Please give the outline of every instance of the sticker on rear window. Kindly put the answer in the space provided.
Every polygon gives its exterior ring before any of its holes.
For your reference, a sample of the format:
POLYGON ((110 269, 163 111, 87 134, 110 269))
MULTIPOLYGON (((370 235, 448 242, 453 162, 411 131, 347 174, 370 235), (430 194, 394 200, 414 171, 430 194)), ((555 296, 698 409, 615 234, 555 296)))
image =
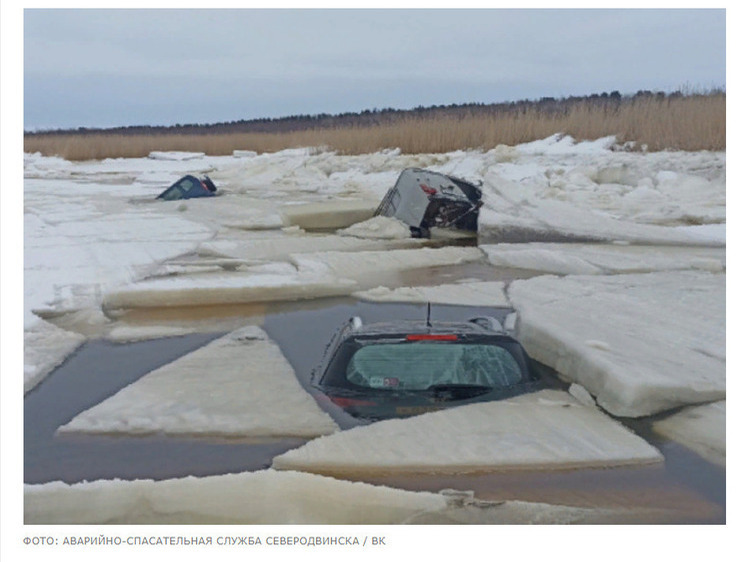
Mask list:
POLYGON ((395 377, 371 377, 368 382, 371 387, 375 388, 394 387, 398 387, 400 383, 399 379, 395 377))

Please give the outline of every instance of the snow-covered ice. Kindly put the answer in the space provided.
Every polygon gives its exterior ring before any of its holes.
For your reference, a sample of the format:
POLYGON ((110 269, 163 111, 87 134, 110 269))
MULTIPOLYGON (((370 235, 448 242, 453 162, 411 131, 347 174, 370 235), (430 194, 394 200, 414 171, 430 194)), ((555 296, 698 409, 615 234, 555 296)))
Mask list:
MULTIPOLYGON (((509 241, 584 238, 724 247, 725 211, 725 153, 629 152, 612 150, 611 138, 579 143, 567 136, 555 135, 544 140, 514 147, 500 146, 488 151, 456 151, 451 153, 407 155, 397 150, 347 157, 319 149, 294 149, 259 155, 249 151, 215 158, 198 153, 154 153, 149 158, 75 162, 31 153, 24 156, 25 258, 25 324, 29 330, 36 319, 35 310, 46 317, 98 308, 106 295, 129 291, 135 284, 167 275, 195 280, 195 287, 178 284, 157 290, 193 292, 187 301, 224 290, 234 296, 247 279, 215 276, 215 287, 204 279, 205 267, 228 271, 275 262, 300 263, 289 256, 316 252, 345 251, 330 272, 337 287, 354 278, 359 262, 342 263, 360 251, 394 249, 393 243, 419 247, 421 241, 370 239, 349 236, 317 235, 283 230, 283 226, 300 222, 314 228, 335 228, 335 222, 351 225, 368 217, 404 167, 423 167, 483 182, 485 205, 481 212, 481 243, 498 242, 502 232, 509 241), (183 174, 210 174, 222 195, 209 200, 173 202, 153 201, 155 196, 183 174)), ((341 293, 331 289, 327 279, 304 287, 303 272, 287 270, 286 281, 260 276, 275 299, 341 293)), ((525 264, 568 262, 567 249, 549 246, 543 255, 528 255, 525 247, 509 257, 525 264)), ((715 267, 720 255, 685 256, 686 250, 671 248, 672 267, 715 267)), ((587 254, 573 256, 600 269, 610 260, 591 259, 587 254)), ((261 298, 262 284, 249 281, 251 295, 242 298, 261 298)), ((667 258, 646 259, 646 267, 657 267, 667 258)), ((351 290, 377 287, 373 280, 351 290)), ((487 251, 492 260, 498 260, 494 251, 487 251)), ((539 269, 557 271, 555 265, 539 269)), ((110 329, 100 324, 101 333, 110 329)))
POLYGON ((343 200, 339 201, 326 201, 322 203, 311 203, 300 205, 287 205, 280 209, 286 225, 293 225, 305 229, 342 229, 372 218, 378 202, 371 200, 343 200))
POLYGON ((332 474, 364 473, 372 471, 464 473, 474 471, 538 468, 605 467, 659 462, 664 459, 657 450, 623 426, 607 417, 595 408, 584 406, 562 391, 545 390, 500 401, 480 403, 429 413, 402 420, 388 420, 319 438, 273 459, 273 468, 332 474))
MULTIPOLYGON (((558 464, 636 462, 650 456, 605 415, 642 416, 679 407, 717 401, 715 405, 687 408, 657 425, 657 430, 717 460, 725 447, 725 154, 721 152, 631 152, 615 150, 613 138, 581 143, 561 134, 540 141, 492 150, 410 155, 394 150, 350 157, 321 149, 294 149, 260 155, 246 150, 217 158, 198 153, 154 153, 148 158, 76 162, 33 154, 24 155, 24 267, 25 391, 29 390, 87 338, 137 339, 192 332, 198 323, 125 324, 114 311, 121 308, 253 303, 339 295, 394 302, 433 302, 514 307, 519 311, 518 335, 532 357, 556 369, 583 403, 555 409, 564 418, 540 435, 556 434, 558 450, 522 459, 536 467, 554 455, 558 464), (484 183, 477 247, 434 247, 370 216, 405 167, 422 167, 484 183), (452 283, 438 287, 404 287, 401 274, 433 267, 475 264, 552 274, 525 280, 452 283), (153 200, 162 190, 184 174, 211 175, 221 195, 210 199, 170 202, 153 200), (557 436, 564 424, 570 428, 591 415, 600 431, 617 426, 614 438, 591 453, 572 436, 557 436)), ((215 363, 231 347, 270 346, 266 338, 230 344, 230 336, 141 379, 144 395, 127 395, 137 384, 90 410, 75 423, 123 428, 128 423, 142 431, 208 433, 215 430, 253 432, 247 415, 220 419, 221 384, 199 392, 199 362, 215 363), (186 377, 179 385, 194 389, 190 408, 178 405, 169 413, 174 388, 159 394, 153 380, 186 377)), ((510 462, 484 443, 462 440, 453 451, 421 448, 421 423, 432 415, 393 421, 319 438, 279 459, 318 449, 318 463, 335 461, 334 443, 362 433, 377 446, 379 426, 396 431, 391 438, 411 465, 449 464, 457 454, 480 466, 510 462)), ((27 488, 27 503, 54 512, 48 492, 55 492, 61 520, 100 518, 75 498, 122 498, 142 484, 113 482, 67 487, 27 488)), ((356 521, 352 508, 329 517, 319 515, 310 504, 298 509, 275 500, 267 519, 286 523, 300 511, 299 521, 356 521)), ((446 521, 443 511, 382 510, 382 521, 446 521)), ((471 426, 499 402, 434 414, 436 420, 458 416, 471 426)), ((238 356, 210 374, 227 378, 225 388, 240 383, 238 356)), ((261 374, 296 381, 287 363, 279 357, 261 374)), ((201 478, 170 484, 149 482, 147 490, 161 490, 203 486, 201 478)), ((116 521, 136 520, 145 508, 128 504, 109 519, 116 521)), ((378 471, 389 460, 386 452, 377 465, 368 451, 358 459, 378 471)), ((276 411, 266 420, 276 429, 291 423, 276 411)), ((214 520, 195 506, 194 521, 214 520)), ((283 476, 269 470, 267 477, 279 485, 283 476)), ((238 475, 225 489, 232 489, 244 482, 238 475)), ((335 482, 333 496, 349 493, 335 482)), ((243 511, 236 521, 257 521, 243 511)))
POLYGON ((697 224, 723 224, 726 216, 725 161, 723 153, 696 153, 664 152, 647 154, 610 151, 609 139, 575 144, 570 137, 557 136, 520 146, 506 162, 505 151, 496 151, 503 161, 483 169, 484 181, 484 206, 480 213, 480 237, 487 241, 500 242, 564 241, 624 241, 655 244, 720 245, 712 237, 693 230, 674 227, 697 224))
POLYGON ((614 415, 631 417, 646 416, 684 405, 724 399, 726 390, 725 344, 726 340, 726 289, 725 274, 699 271, 672 271, 643 274, 574 276, 561 277, 546 276, 514 281, 509 288, 509 300, 518 312, 518 337, 532 357, 554 368, 566 379, 580 384, 594 396, 601 407, 614 415))
POLYGON ((338 252, 333 251, 290 256, 292 261, 300 271, 308 270, 328 272, 339 278, 353 279, 362 286, 368 285, 371 279, 383 272, 403 272, 409 270, 436 266, 464 264, 484 260, 484 255, 478 248, 462 247, 445 247, 441 248, 399 249, 384 251, 338 252))
POLYGON ((191 477, 161 481, 143 480, 130 481, 112 480, 69 485, 60 482, 25 486, 25 524, 327 524, 398 524, 417 514, 446 508, 448 502, 443 495, 425 492, 411 492, 361 483, 348 482, 311 474, 266 470, 256 472, 197 478, 191 477))
POLYGON ((285 261, 248 267, 234 272, 221 271, 212 274, 168 276, 160 277, 120 286, 104 295, 101 305, 106 309, 219 305, 302 299, 349 294, 359 286, 352 280, 330 275, 323 267, 295 267, 285 261))
POLYGON ((83 335, 65 330, 42 320, 37 320, 24 333, 25 362, 24 369, 24 391, 26 392, 32 388, 56 367, 63 362, 65 358, 81 345, 86 339, 83 335))
POLYGON ((158 433, 250 438, 313 437, 334 432, 338 429, 334 422, 302 388, 290 366, 278 348, 260 328, 250 326, 235 331, 146 375, 103 402, 80 414, 58 430, 64 432, 107 433, 158 433))
POLYGON ((625 273, 635 273, 677 270, 702 270, 716 272, 724 272, 726 265, 726 252, 724 247, 716 248, 700 247, 602 244, 520 243, 518 244, 495 244, 479 246, 487 255, 491 264, 500 267, 517 268, 566 275, 570 274, 585 275, 605 275, 625 273))
POLYGON ((500 281, 492 282, 485 282, 469 282, 428 286, 422 286, 400 287, 392 289, 381 286, 364 291, 355 292, 354 296, 364 301, 388 302, 426 303, 477 306, 507 307, 511 306, 506 295, 506 284, 500 281))
POLYGON ((314 474, 271 470, 198 478, 190 477, 160 481, 144 480, 128 481, 116 480, 88 482, 70 485, 59 482, 24 486, 24 523, 29 524, 139 524, 277 525, 282 524, 313 525, 471 524, 547 524, 640 522, 642 518, 663 517, 649 510, 637 508, 586 508, 519 501, 479 501, 468 491, 445 490, 441 493, 408 491, 358 482, 350 482, 314 474))

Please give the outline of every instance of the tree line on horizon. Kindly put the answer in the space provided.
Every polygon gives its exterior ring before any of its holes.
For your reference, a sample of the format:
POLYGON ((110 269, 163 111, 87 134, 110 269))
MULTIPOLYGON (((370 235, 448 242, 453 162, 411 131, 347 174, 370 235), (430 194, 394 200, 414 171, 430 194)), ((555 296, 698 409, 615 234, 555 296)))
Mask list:
POLYGON ((267 133, 280 133, 306 130, 348 127, 366 127, 394 123, 403 118, 448 116, 458 118, 504 114, 519 114, 531 111, 552 115, 566 114, 580 104, 589 104, 613 110, 623 104, 652 99, 663 100, 699 96, 724 95, 726 90, 720 88, 701 93, 685 93, 678 91, 667 93, 661 91, 641 90, 631 95, 622 95, 618 90, 583 96, 571 96, 562 98, 544 97, 537 100, 527 100, 493 103, 470 103, 427 106, 419 106, 410 109, 378 108, 335 114, 322 113, 313 115, 305 114, 274 118, 260 118, 208 124, 138 125, 103 128, 80 127, 73 129, 60 129, 25 132, 25 136, 44 135, 59 135, 112 134, 116 135, 175 134, 267 133))

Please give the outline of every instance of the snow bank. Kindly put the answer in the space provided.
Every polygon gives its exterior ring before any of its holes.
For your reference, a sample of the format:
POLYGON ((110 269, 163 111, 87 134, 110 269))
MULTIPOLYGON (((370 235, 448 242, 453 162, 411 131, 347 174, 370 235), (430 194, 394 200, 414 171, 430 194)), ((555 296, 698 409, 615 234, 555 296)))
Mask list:
POLYGON ((612 420, 596 409, 583 406, 565 392, 546 390, 501 401, 488 402, 448 409, 407 419, 382 421, 317 439, 273 459, 273 468, 332 474, 343 474, 375 471, 460 473, 474 471, 539 468, 602 467, 660 462, 663 458, 659 452, 619 423, 612 420))
POLYGON ((87 339, 82 335, 59 328, 43 320, 38 320, 28 326, 24 333, 24 392, 28 392, 49 373, 63 362, 65 358, 73 352, 87 339))
POLYGON ((487 255, 490 263, 498 267, 518 268, 566 275, 571 274, 583 275, 633 273, 691 269, 715 272, 724 272, 726 265, 726 248, 706 248, 698 247, 598 244, 555 244, 529 243, 527 244, 488 244, 479 246, 487 255))
POLYGON ((258 327, 248 327, 233 332, 167 365, 153 371, 98 405, 80 414, 58 431, 65 432, 140 434, 158 432, 169 434, 210 435, 257 438, 278 437, 314 437, 336 431, 338 427, 327 414, 321 411, 311 396, 303 390, 291 367, 278 348, 258 327))
POLYGON ((434 286, 402 287, 391 289, 381 286, 373 289, 353 293, 354 296, 362 300, 378 302, 394 302, 448 304, 470 306, 494 306, 499 307, 510 306, 505 291, 505 282, 467 282, 454 284, 445 284, 434 286))
POLYGON ((365 221, 351 225, 351 226, 337 232, 342 236, 349 236, 366 239, 370 238, 379 239, 406 239, 411 238, 411 233, 409 227, 399 220, 390 217, 376 216, 365 221))
POLYGON ((519 314, 518 337, 533 358, 556 369, 564 378, 582 385, 594 396, 601 407, 617 416, 635 417, 649 415, 680 406, 723 399, 725 395, 725 274, 690 271, 608 276, 572 276, 561 278, 546 276, 513 282, 509 288, 509 299, 519 314))
POLYGON ((342 481, 317 475, 267 470, 265 471, 198 478, 191 477, 161 481, 142 480, 132 481, 101 481, 69 485, 59 482, 40 485, 26 485, 24 497, 24 524, 306 524, 399 524, 416 515, 447 508, 446 497, 433 493, 404 491, 380 486, 342 481))
POLYGON ((726 401, 720 401, 713 403, 685 408, 677 413, 654 423, 653 427, 656 432, 684 445, 711 462, 722 466, 726 466, 726 401))

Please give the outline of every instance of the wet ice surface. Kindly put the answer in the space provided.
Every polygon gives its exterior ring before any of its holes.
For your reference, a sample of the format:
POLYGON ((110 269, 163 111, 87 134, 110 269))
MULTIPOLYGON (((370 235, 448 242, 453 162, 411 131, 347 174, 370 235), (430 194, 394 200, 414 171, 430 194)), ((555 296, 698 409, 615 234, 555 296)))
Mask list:
POLYGON ((301 387, 292 368, 276 345, 269 341, 261 329, 251 326, 233 332, 147 375, 107 400, 80 414, 58 430, 64 432, 187 435, 270 439, 288 438, 310 438, 334 432, 338 429, 330 417, 321 411, 309 394, 301 387))
MULTIPOLYGON (((610 150, 609 138, 586 144, 555 136, 539 143, 475 152, 408 156, 395 151, 351 157, 301 149, 262 155, 241 152, 231 157, 208 157, 198 154, 155 154, 152 158, 79 163, 25 155, 25 267, 26 391, 30 391, 86 337, 130 341, 180 334, 226 332, 241 327, 241 314, 261 316, 279 300, 324 308, 322 296, 356 295, 363 299, 501 306, 508 304, 519 309, 519 336, 534 357, 556 368, 564 379, 582 385, 609 413, 640 416, 679 406, 724 399, 725 163, 724 153, 627 153, 610 150), (365 222, 402 169, 411 165, 485 181, 478 246, 433 247, 365 222), (151 199, 184 173, 210 174, 222 193, 208 201, 156 202, 151 199), (633 353, 621 353, 616 344, 631 342, 633 353), (572 276, 534 278, 539 272, 572 276), (644 343, 633 341, 645 331, 644 343), (699 339, 691 328, 699 325, 699 339)), ((725 413, 718 409, 703 415, 673 417, 666 434, 696 449, 719 449, 724 442, 725 413), (693 420, 701 420, 697 444, 684 439, 693 420)), ((298 336, 309 340, 307 355, 330 333, 325 325, 316 325, 298 336)), ((281 346, 289 362, 298 369, 293 349, 281 346)), ((249 470, 269 466, 267 455, 249 470)), ((298 444, 283 444, 270 457, 298 444)), ((84 410, 78 407, 59 427, 84 410)), ((160 477, 146 471, 133 477, 160 477)), ((27 471, 35 468, 27 457, 27 471)))
POLYGON ((593 408, 582 405, 565 392, 545 390, 505 400, 469 405, 421 415, 407 420, 388 420, 318 439, 274 459, 273 468, 343 475, 372 471, 372 466, 381 471, 462 473, 490 470, 538 468, 576 468, 586 466, 610 467, 620 465, 662 462, 663 458, 658 451, 628 430, 593 408))

